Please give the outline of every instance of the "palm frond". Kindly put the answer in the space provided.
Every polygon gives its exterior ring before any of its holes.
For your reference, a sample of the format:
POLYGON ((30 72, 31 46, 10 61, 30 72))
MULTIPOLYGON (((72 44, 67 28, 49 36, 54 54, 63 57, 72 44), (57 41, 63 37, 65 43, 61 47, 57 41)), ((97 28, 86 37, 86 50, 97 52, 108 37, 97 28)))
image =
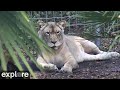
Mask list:
MULTIPOLYGON (((81 11, 79 15, 82 19, 83 20, 87 23, 85 24, 88 24, 86 30, 88 29, 90 31, 87 33, 91 34, 89 33, 93 34, 93 31, 94 33, 97 29, 93 27, 96 27, 97 26, 104 27, 104 31, 105 30, 104 32, 102 28, 101 31, 102 32, 105 34, 101 36, 104 36, 109 37, 109 33, 112 32, 113 28, 114 30, 115 28, 120 26, 120 24, 116 22, 119 22, 119 19, 120 11, 81 11), (91 31, 90 29, 92 26, 93 28, 92 29, 91 31)), ((113 47, 115 43, 118 39, 119 35, 117 35, 113 41, 114 42, 110 45, 109 49, 111 49, 113 47)))
POLYGON ((45 44, 38 36, 33 24, 32 23, 29 19, 26 13, 22 11, 1 11, 0 14, 0 60, 2 68, 3 71, 7 71, 7 59, 4 53, 4 50, 3 46, 4 46, 12 58, 11 61, 13 61, 20 71, 24 71, 19 61, 18 57, 20 57, 23 62, 26 66, 33 77, 36 78, 32 69, 28 63, 21 49, 23 49, 28 56, 30 57, 31 61, 33 61, 40 70, 41 68, 36 62, 34 57, 30 51, 29 52, 29 48, 35 49, 38 55, 41 52, 45 52, 47 53, 49 50, 51 53, 51 48, 50 50, 46 44, 45 46, 45 44), (47 49, 48 51, 46 51, 47 49))
POLYGON ((5 58, 4 51, 2 46, 2 42, 0 40, 0 58, 1 66, 5 72, 6 70, 7 72, 7 67, 5 58))

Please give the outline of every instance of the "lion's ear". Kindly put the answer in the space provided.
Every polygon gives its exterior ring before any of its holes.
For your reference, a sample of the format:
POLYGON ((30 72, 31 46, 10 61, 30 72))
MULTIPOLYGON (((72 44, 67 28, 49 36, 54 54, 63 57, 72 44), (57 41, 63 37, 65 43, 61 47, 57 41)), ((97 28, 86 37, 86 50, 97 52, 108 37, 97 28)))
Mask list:
POLYGON ((66 26, 66 21, 64 20, 61 21, 57 23, 62 26, 64 29, 66 26))
POLYGON ((40 28, 44 26, 46 24, 42 21, 40 20, 37 22, 40 28))

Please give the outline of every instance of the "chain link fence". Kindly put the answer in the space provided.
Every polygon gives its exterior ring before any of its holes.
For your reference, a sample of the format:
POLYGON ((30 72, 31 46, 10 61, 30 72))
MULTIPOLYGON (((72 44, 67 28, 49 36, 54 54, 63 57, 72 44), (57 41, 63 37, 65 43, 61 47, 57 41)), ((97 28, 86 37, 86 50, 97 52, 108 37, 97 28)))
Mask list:
MULTIPOLYGON (((85 22, 82 18, 81 16, 80 18, 80 13, 83 11, 31 11, 27 12, 29 14, 29 18, 35 23, 39 20, 41 20, 45 22, 53 21, 57 22, 62 20, 66 20, 67 24, 66 28, 65 29, 65 34, 74 35, 80 36, 84 38, 88 39, 94 42, 99 47, 102 49, 107 51, 109 46, 110 46, 111 42, 112 44, 113 39, 105 38, 104 37, 107 35, 103 34, 106 33, 106 25, 102 25, 101 28, 97 28, 93 26, 88 23, 85 22), (95 37, 100 35, 100 36, 104 36, 103 37, 103 38, 97 37, 95 37), (87 32, 92 32, 90 33, 85 33, 87 32), (87 28, 89 25, 89 29, 87 28), (94 29, 95 31, 92 30, 94 29)), ((118 29, 120 28, 113 28, 112 31, 116 31, 114 30, 118 29)), ((107 24, 107 26, 111 25, 112 24, 107 24)), ((118 23, 117 21, 116 23, 118 23)))
POLYGON ((30 19, 34 21, 34 22, 38 22, 36 21, 41 20, 45 22, 54 21, 59 22, 57 21, 66 20, 67 24, 66 28, 65 29, 65 34, 79 35, 83 30, 85 28, 85 24, 81 24, 83 23, 83 19, 82 21, 80 17, 79 19, 79 15, 80 11, 30 11, 29 13, 30 19))

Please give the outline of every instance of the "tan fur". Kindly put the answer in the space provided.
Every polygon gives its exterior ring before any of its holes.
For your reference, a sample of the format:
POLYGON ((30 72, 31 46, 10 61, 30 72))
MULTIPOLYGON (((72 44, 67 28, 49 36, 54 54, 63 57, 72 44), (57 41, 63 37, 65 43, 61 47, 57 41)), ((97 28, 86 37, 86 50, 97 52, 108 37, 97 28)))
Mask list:
POLYGON ((64 30, 66 23, 65 21, 62 21, 57 23, 55 22, 51 22, 45 23, 43 22, 38 24, 42 26, 41 27, 38 33, 40 38, 42 38, 48 46, 54 50, 55 51, 55 55, 49 54, 50 56, 47 55, 43 53, 41 57, 40 54, 37 59, 38 64, 40 64, 44 69, 49 70, 58 70, 58 67, 62 68, 61 69, 61 71, 70 72, 71 74, 72 70, 78 67, 78 63, 83 61, 96 60, 100 60, 111 59, 109 58, 120 56, 120 54, 116 52, 104 52, 100 50, 99 49, 95 44, 83 38, 76 36, 70 36, 64 35, 64 30), (89 53, 93 53, 97 55, 92 55, 89 53))

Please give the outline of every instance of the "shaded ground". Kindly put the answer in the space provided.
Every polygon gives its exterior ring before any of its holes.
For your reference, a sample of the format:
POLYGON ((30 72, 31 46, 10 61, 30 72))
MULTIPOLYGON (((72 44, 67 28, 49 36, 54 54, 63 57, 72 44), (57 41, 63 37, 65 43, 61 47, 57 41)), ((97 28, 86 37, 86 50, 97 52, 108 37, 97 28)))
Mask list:
POLYGON ((120 79, 120 58, 116 58, 116 60, 114 57, 114 59, 102 61, 91 61, 83 62, 79 64, 79 68, 75 70, 73 70, 73 74, 62 73, 56 72, 49 72, 45 73, 37 72, 35 73, 39 80, 40 79, 120 79))
MULTIPOLYGON (((38 79, 120 79, 120 58, 116 58, 112 59, 103 61, 89 61, 83 62, 79 64, 79 68, 75 70, 73 70, 73 74, 61 73, 56 72, 52 72, 44 73, 36 72, 36 77, 37 75, 38 79)), ((101 46, 106 46, 102 49, 104 50, 107 49, 106 51, 108 51, 108 48, 111 44, 110 40, 108 39, 109 40, 104 39, 106 40, 102 41, 103 45, 101 46)), ((120 45, 119 43, 115 45, 114 48, 113 47, 111 51, 115 51, 119 53, 120 53, 120 45)))

